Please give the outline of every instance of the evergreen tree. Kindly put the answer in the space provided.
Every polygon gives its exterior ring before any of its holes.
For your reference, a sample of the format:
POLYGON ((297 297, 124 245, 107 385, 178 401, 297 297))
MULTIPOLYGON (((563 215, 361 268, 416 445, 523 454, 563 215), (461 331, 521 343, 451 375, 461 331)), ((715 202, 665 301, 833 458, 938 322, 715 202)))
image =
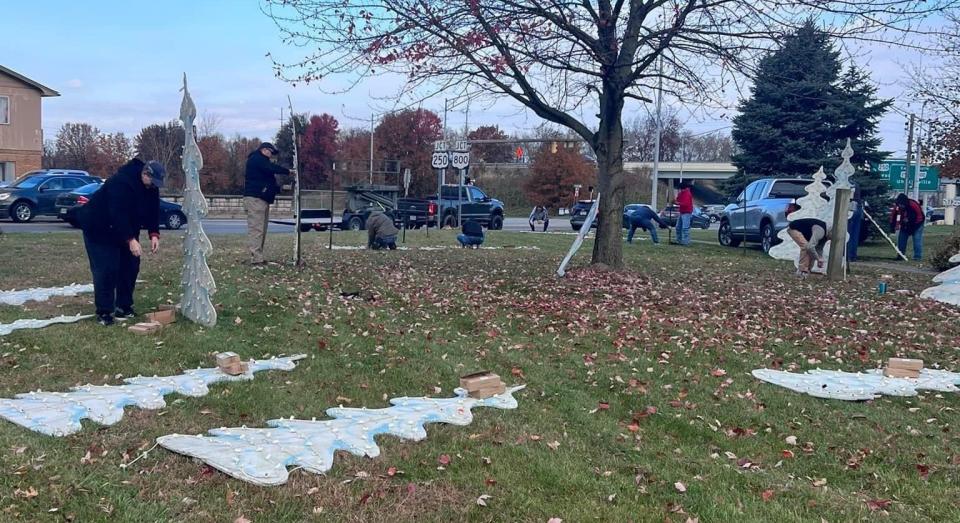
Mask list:
POLYGON ((739 172, 726 183, 728 193, 736 194, 749 182, 759 178, 809 176, 822 166, 829 174, 840 162, 840 154, 848 137, 856 153, 852 161, 861 170, 854 179, 872 197, 886 192, 882 180, 869 174, 865 163, 879 161, 887 154, 877 150, 881 140, 876 136, 878 120, 891 104, 892 100, 876 100, 876 90, 865 71, 850 66, 844 73, 838 50, 834 49, 829 35, 819 30, 811 20, 785 39, 782 46, 761 60, 750 98, 741 103, 732 134, 738 152, 731 157, 739 172))
POLYGON ((309 123, 309 115, 306 113, 295 114, 293 119, 288 117, 283 123, 276 135, 274 140, 274 144, 277 148, 279 152, 276 156, 276 162, 280 165, 286 167, 292 167, 293 159, 293 133, 291 127, 292 120, 296 120, 296 130, 298 138, 302 137, 309 123))

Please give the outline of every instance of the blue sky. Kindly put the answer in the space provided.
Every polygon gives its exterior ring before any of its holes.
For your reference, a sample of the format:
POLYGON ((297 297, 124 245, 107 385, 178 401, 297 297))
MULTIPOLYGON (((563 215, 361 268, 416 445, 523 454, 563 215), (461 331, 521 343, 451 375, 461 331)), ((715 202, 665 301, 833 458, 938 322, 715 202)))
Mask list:
MULTIPOLYGON (((62 96, 44 101, 44 131, 50 139, 64 122, 86 121, 107 132, 121 131, 134 136, 143 126, 176 118, 179 110, 181 75, 186 71, 192 94, 201 112, 218 116, 222 133, 270 138, 275 134, 287 94, 292 96, 297 112, 331 113, 341 121, 341 128, 363 126, 373 112, 389 108, 388 103, 370 99, 387 95, 397 88, 388 81, 365 82, 349 94, 327 95, 313 86, 292 86, 275 78, 268 53, 297 58, 300 50, 282 45, 279 31, 254 0, 77 1, 47 0, 12 4, 3 10, 3 37, 0 41, 0 63, 60 92, 62 96)), ((883 50, 857 60, 869 64, 884 96, 899 98, 897 106, 908 108, 908 100, 900 97, 905 76, 901 71, 901 63, 918 58, 900 51, 883 50)), ((512 131, 530 130, 542 122, 535 116, 505 100, 485 109, 474 107, 470 114, 470 126, 495 123, 512 131)), ((880 125, 885 149, 902 153, 904 146, 903 117, 891 112, 880 125)), ((731 110, 725 119, 717 116, 691 119, 687 125, 697 132, 728 126, 731 110)), ((465 116, 462 110, 450 112, 449 126, 461 127, 465 116)), ((644 108, 636 104, 628 106, 624 117, 647 114, 644 108)), ((442 114, 443 99, 423 105, 442 114)))

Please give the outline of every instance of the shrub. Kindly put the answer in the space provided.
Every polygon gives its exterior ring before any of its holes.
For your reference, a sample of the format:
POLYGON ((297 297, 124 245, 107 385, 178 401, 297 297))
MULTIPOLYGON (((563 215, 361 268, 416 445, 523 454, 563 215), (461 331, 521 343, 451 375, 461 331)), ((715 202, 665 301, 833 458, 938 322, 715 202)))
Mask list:
POLYGON ((931 265, 938 271, 944 271, 957 264, 949 262, 949 259, 960 252, 960 230, 945 241, 932 257, 930 261, 931 265))

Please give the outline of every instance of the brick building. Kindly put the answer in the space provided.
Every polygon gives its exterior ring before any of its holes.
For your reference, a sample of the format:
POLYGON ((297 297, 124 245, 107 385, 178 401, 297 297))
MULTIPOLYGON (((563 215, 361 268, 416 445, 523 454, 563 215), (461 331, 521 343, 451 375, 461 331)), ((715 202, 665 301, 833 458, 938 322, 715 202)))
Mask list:
POLYGON ((41 122, 41 98, 59 96, 57 92, 14 71, 0 65, 0 182, 9 182, 30 171, 41 168, 43 136, 41 122))

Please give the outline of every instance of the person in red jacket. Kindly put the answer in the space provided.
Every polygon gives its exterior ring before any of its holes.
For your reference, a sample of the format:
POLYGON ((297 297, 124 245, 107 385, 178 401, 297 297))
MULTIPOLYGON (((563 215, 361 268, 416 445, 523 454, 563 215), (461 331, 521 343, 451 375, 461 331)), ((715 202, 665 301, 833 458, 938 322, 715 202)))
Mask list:
POLYGON ((681 182, 680 186, 680 190, 676 198, 679 216, 676 224, 677 242, 681 245, 685 246, 690 244, 690 232, 693 209, 693 198, 691 186, 688 182, 681 182))
POLYGON ((917 261, 922 260, 922 252, 923 232, 925 217, 922 206, 916 201, 909 198, 901 192, 895 200, 895 206, 891 215, 891 224, 894 231, 899 231, 898 238, 898 247, 901 252, 905 252, 909 236, 913 236, 913 259, 917 261))

